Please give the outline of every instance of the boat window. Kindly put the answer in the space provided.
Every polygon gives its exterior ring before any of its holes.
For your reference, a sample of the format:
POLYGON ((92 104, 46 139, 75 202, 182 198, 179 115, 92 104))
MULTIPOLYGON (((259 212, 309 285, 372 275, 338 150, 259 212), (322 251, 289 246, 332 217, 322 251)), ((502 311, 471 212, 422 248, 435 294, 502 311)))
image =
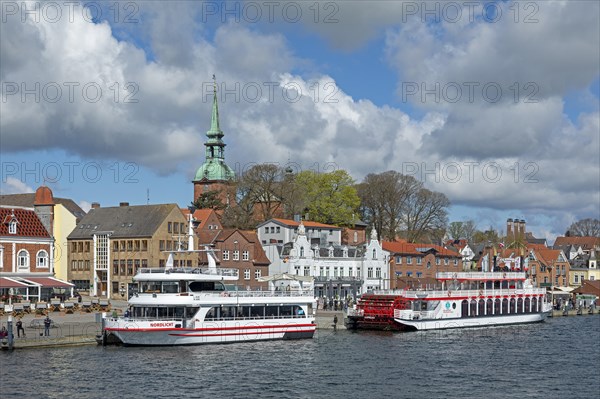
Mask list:
POLYGON ((165 293, 177 293, 178 291, 178 282, 163 282, 162 285, 162 292, 165 293))
POLYGON ((266 318, 274 318, 278 317, 278 311, 279 307, 277 306, 267 305, 265 308, 265 314, 266 318))
POLYGON ((250 307, 250 317, 253 318, 264 318, 264 315, 265 307, 260 305, 256 305, 258 306, 254 306, 250 307))
POLYGON ((204 281, 194 281, 189 284, 189 289, 194 292, 209 291, 225 291, 225 287, 222 282, 204 281))

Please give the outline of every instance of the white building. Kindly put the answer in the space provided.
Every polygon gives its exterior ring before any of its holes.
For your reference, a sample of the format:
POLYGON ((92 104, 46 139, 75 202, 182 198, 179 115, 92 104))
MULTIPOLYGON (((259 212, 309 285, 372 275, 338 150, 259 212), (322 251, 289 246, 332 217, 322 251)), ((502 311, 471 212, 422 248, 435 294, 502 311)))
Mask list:
POLYGON ((316 222, 308 221, 303 222, 287 219, 273 218, 258 225, 257 230, 259 239, 263 245, 270 244, 283 244, 291 242, 295 240, 298 234, 298 229, 301 223, 304 225, 306 237, 309 243, 322 246, 331 245, 341 245, 342 231, 341 227, 316 222))
MULTIPOLYGON (((388 254, 382 248, 377 238, 376 232, 373 230, 368 244, 356 247, 329 243, 322 245, 310 242, 304 223, 299 223, 296 235, 293 240, 282 245, 275 242, 262 245, 271 263, 269 274, 287 273, 294 275, 315 277, 315 296, 322 298, 326 298, 330 301, 357 296, 369 290, 389 288, 389 273, 388 254)), ((272 226, 262 225, 263 228, 272 226)))

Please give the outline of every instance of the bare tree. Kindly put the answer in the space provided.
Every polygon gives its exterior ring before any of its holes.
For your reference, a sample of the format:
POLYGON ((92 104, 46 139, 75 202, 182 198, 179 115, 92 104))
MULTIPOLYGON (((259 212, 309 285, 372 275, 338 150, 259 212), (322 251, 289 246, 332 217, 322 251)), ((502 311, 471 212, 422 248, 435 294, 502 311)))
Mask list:
POLYGON ((415 242, 426 237, 427 234, 433 230, 445 228, 447 224, 447 209, 450 204, 448 198, 442 193, 431 191, 422 187, 417 193, 410 196, 407 202, 403 215, 403 220, 406 231, 406 237, 409 242, 415 242))
POLYGON ((570 236, 600 237, 600 220, 596 219, 588 218, 587 219, 583 219, 576 222, 571 225, 565 235, 570 236))
POLYGON ((476 224, 473 220, 468 220, 463 223, 463 230, 464 238, 470 242, 472 242, 474 234, 477 231, 476 224))
POLYGON ((366 176, 362 183, 357 186, 358 193, 361 200, 361 216, 363 220, 374 227, 382 238, 392 240, 396 238, 401 223, 402 213, 405 208, 408 198, 422 188, 422 184, 413 177, 409 176, 403 175, 395 171, 388 171, 378 174, 370 174, 366 176))
MULTIPOLYGON (((238 185, 238 195, 242 194, 246 201, 252 202, 252 211, 261 219, 266 220, 271 219, 282 208, 282 186, 283 170, 279 166, 272 164, 259 164, 254 166, 244 173, 240 179, 238 185)), ((251 205, 249 202, 247 206, 251 205)))
POLYGON ((464 238, 464 223, 460 221, 454 221, 456 222, 451 222, 448 227, 448 235, 449 233, 451 239, 456 240, 461 239, 459 238, 464 238))

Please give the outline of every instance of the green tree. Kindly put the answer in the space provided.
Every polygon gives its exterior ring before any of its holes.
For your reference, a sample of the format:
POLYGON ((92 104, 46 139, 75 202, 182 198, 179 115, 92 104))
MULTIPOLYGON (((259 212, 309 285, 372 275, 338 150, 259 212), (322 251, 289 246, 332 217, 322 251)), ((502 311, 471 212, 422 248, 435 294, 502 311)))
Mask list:
POLYGON ((349 174, 344 170, 337 170, 329 173, 316 173, 312 171, 304 171, 297 174, 295 180, 302 194, 306 208, 309 213, 311 220, 323 223, 333 224, 343 226, 349 226, 353 224, 360 202, 353 180, 349 174))
POLYGON ((225 209, 226 206, 223 203, 220 198, 221 194, 221 190, 210 190, 201 194, 196 200, 191 204, 198 209, 209 209, 220 210, 225 209))

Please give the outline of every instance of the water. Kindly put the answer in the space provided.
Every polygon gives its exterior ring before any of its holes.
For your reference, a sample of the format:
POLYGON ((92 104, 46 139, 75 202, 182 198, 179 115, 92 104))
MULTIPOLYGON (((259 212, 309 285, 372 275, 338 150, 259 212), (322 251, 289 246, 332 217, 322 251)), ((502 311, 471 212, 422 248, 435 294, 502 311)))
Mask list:
POLYGON ((177 398, 188 397, 209 398, 521 398, 600 398, 600 392, 600 344, 600 316, 554 318, 540 324, 505 327, 405 333, 330 331, 321 329, 313 340, 287 341, 184 347, 150 348, 101 347, 92 346, 52 349, 19 350, 0 354, 0 398, 117 398, 144 397, 177 398))

